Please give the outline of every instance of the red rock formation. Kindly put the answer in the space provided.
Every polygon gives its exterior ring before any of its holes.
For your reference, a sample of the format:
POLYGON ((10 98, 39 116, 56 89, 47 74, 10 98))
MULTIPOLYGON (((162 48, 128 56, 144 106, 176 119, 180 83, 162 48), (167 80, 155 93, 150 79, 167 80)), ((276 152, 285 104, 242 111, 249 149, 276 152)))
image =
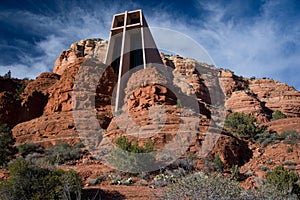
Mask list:
POLYGON ((66 142, 73 145, 79 142, 80 140, 76 131, 75 125, 72 118, 72 112, 61 112, 59 113, 57 112, 50 115, 44 115, 26 122, 21 123, 16 126, 12 129, 13 135, 16 139, 16 144, 24 143, 28 143, 32 142, 37 143, 47 148, 52 146, 61 142, 66 142))
MULTIPOLYGON (((203 167, 204 160, 198 156, 205 141, 209 141, 208 136, 216 133, 221 134, 219 138, 207 152, 207 159, 212 160, 217 153, 225 165, 225 169, 229 170, 232 165, 242 165, 242 172, 247 174, 252 172, 254 176, 245 182, 246 187, 254 183, 257 177, 264 176, 260 165, 268 166, 269 158, 274 162, 270 167, 292 159, 298 166, 294 168, 299 172, 298 153, 296 147, 292 146, 294 152, 286 154, 286 149, 291 146, 284 143, 268 146, 264 148, 254 145, 250 145, 236 138, 222 132, 222 109, 216 109, 226 106, 226 109, 235 112, 249 113, 257 118, 260 125, 268 125, 270 130, 280 132, 292 129, 300 132, 300 93, 293 88, 273 80, 251 80, 238 77, 228 70, 220 70, 206 64, 176 56, 169 56, 161 55, 164 63, 171 67, 162 68, 150 67, 132 74, 123 80, 127 83, 121 98, 125 103, 121 111, 113 116, 111 109, 112 96, 117 80, 112 68, 103 65, 107 42, 94 39, 74 43, 69 50, 63 52, 56 61, 53 73, 43 73, 33 81, 4 80, 0 76, 0 124, 7 123, 14 126, 13 133, 18 143, 35 142, 41 144, 47 148, 63 141, 72 144, 78 143, 79 139, 74 120, 73 106, 80 110, 91 108, 105 134, 105 138, 115 142, 116 137, 125 133, 133 142, 142 134, 148 135, 154 145, 155 150, 163 148, 181 131, 183 135, 192 132, 193 138, 182 137, 182 143, 189 141, 186 155, 190 153, 196 155, 197 167, 203 167), (280 110, 290 118, 270 122, 271 114, 276 110, 280 110), (14 97, 15 91, 22 82, 27 86, 18 98, 14 97), (189 107, 191 96, 195 96, 196 105, 200 108, 199 113, 189 107), (98 55, 98 61, 92 55, 98 55)), ((82 118, 89 119, 89 113, 83 113, 82 118)), ((146 141, 147 137, 139 140, 141 146, 146 141)), ((93 124, 85 123, 87 128, 93 124)))
POLYGON ((18 123, 19 122, 18 115, 17 115, 19 110, 20 102, 15 99, 13 94, 5 91, 0 93, 0 103, 1 101, 0 108, 0 125, 5 124, 12 126, 18 123))
POLYGON ((298 173, 300 173, 300 164, 299 155, 300 151, 296 144, 286 144, 282 142, 281 143, 270 145, 265 148, 258 147, 254 147, 254 151, 253 156, 246 164, 242 166, 240 172, 245 175, 249 176, 242 185, 247 188, 251 188, 260 186, 263 183, 262 180, 265 176, 268 170, 272 170, 275 166, 280 165, 284 165, 284 167, 294 170, 298 173))
POLYGON ((62 75, 64 71, 68 68, 72 67, 73 63, 77 62, 78 58, 82 57, 86 57, 97 54, 98 59, 103 62, 104 62, 107 46, 107 41, 106 41, 99 39, 88 39, 86 40, 82 40, 78 42, 76 42, 71 45, 69 50, 63 51, 55 62, 53 72, 57 74, 62 75))
POLYGON ((259 101, 254 94, 243 90, 244 91, 239 91, 233 92, 229 98, 227 100, 225 104, 227 110, 230 110, 230 112, 240 112, 248 114, 250 114, 258 119, 259 124, 260 123, 268 121, 268 119, 270 111, 269 111, 264 107, 263 103, 259 101))
POLYGON ((276 110, 280 110, 281 111, 285 114, 290 117, 300 117, 300 93, 292 87, 274 80, 264 79, 260 79, 258 80, 254 80, 249 82, 249 88, 252 92, 256 94, 257 96, 261 101, 261 102, 265 102, 265 106, 274 111, 276 110))
POLYGON ((274 131, 280 134, 281 133, 285 131, 292 130, 294 130, 300 133, 300 119, 299 117, 297 118, 285 118, 273 121, 268 122, 262 125, 268 126, 268 128, 270 131, 274 131))

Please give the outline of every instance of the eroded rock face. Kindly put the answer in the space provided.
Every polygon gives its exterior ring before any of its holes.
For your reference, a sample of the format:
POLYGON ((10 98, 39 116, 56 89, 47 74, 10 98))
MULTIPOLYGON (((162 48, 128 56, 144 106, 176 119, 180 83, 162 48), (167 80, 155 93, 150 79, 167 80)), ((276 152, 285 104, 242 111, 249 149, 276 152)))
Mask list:
POLYGON ((8 92, 1 92, 0 95, 0 103, 1 101, 0 108, 0 125, 5 124, 7 124, 11 126, 15 125, 19 122, 18 115, 19 110, 20 106, 20 101, 19 101, 15 99, 13 94, 8 92))
POLYGON ((97 118, 102 128, 107 128, 112 118, 111 107, 111 95, 116 83, 116 76, 112 68, 104 65, 101 60, 105 54, 106 42, 99 40, 87 40, 72 44, 71 49, 61 54, 68 57, 63 59, 58 58, 58 65, 54 66, 54 73, 49 72, 43 73, 35 80, 28 84, 21 96, 19 111, 19 118, 26 122, 17 125, 13 130, 14 135, 17 139, 17 143, 36 141, 44 146, 49 147, 63 141, 71 144, 80 141, 76 131, 73 119, 73 105, 80 104, 75 108, 80 109, 86 108, 86 103, 91 104, 92 101, 97 118), (93 89, 85 96, 79 96, 80 100, 75 98, 76 102, 72 99, 75 82, 78 90, 87 89, 94 85, 93 89), (93 58, 93 55, 97 55, 97 59, 93 58), (71 56, 76 52, 75 56, 71 56), (81 98, 87 98, 86 100, 81 98))
POLYGON ((248 81, 236 76, 235 76, 233 72, 229 70, 220 70, 219 75, 219 79, 224 93, 227 98, 231 96, 231 94, 235 91, 244 90, 248 88, 248 81))
POLYGON ((228 98, 225 105, 226 105, 226 109, 230 111, 231 112, 240 112, 248 114, 250 114, 256 118, 258 118, 257 119, 259 123, 266 122, 267 122, 269 117, 270 117, 271 111, 267 109, 264 105, 255 95, 255 94, 242 90, 243 91, 237 91, 232 93, 230 97, 231 98, 228 98))
POLYGON ((216 144, 210 154, 211 156, 211 160, 213 160, 212 156, 217 155, 218 155, 224 164, 224 169, 230 170, 232 166, 236 165, 241 166, 249 161, 250 158, 252 158, 252 151, 249 149, 248 144, 238 139, 231 136, 223 135, 221 135, 221 136, 216 144))
POLYGON ((47 114, 52 114, 55 112, 62 112, 71 111, 72 109, 72 103, 71 98, 73 85, 78 71, 84 61, 84 58, 78 58, 77 60, 66 66, 68 66, 61 75, 59 80, 57 81, 48 89, 49 95, 47 104, 44 109, 44 113, 47 114))
POLYGON ((30 81, 26 80, 10 79, 0 77, 0 125, 5 124, 7 124, 11 127, 24 120, 21 115, 24 113, 24 108, 21 104, 21 103, 23 99, 22 94, 23 90, 30 81))
POLYGON ((53 72, 57 74, 62 75, 64 71, 68 68, 72 66, 71 64, 72 64, 78 61, 76 60, 81 57, 93 56, 93 54, 97 54, 97 56, 103 63, 104 61, 108 44, 107 41, 105 41, 101 39, 88 39, 86 40, 82 40, 78 42, 71 44, 70 49, 62 52, 58 59, 55 62, 53 72))
MULTIPOLYGON (((248 113, 256 117, 260 125, 268 125, 270 130, 280 132, 292 129, 300 132, 299 122, 300 112, 300 93, 293 88, 273 80, 251 80, 235 76, 231 71, 217 69, 204 63, 198 62, 192 59, 187 59, 177 56, 166 56, 161 54, 164 64, 171 67, 158 66, 161 71, 155 66, 135 72, 124 78, 125 82, 122 98, 125 103, 120 109, 120 113, 113 113, 111 105, 113 99, 112 95, 116 88, 117 77, 111 67, 107 67, 102 63, 106 52, 107 42, 99 39, 91 39, 82 41, 72 44, 70 49, 63 52, 56 61, 53 72, 42 73, 36 80, 28 82, 19 99, 14 98, 14 93, 19 84, 13 81, 0 79, 0 123, 10 123, 16 126, 12 129, 18 143, 35 142, 39 143, 47 148, 60 142, 66 142, 73 145, 78 142, 79 138, 74 121, 73 105, 79 110, 91 108, 105 134, 104 138, 114 142, 119 135, 126 134, 131 141, 135 141, 142 134, 148 135, 154 145, 154 149, 161 149, 175 138, 180 130, 184 133, 195 131, 193 138, 183 138, 183 142, 191 140, 186 153, 196 155, 196 166, 203 168, 204 159, 198 155, 209 134, 221 134, 219 139, 207 153, 207 159, 213 160, 215 154, 219 155, 227 171, 234 165, 244 165, 241 172, 253 171, 256 177, 263 176, 259 170, 258 164, 266 164, 271 157, 276 165, 294 158, 298 164, 297 156, 299 152, 295 150, 295 154, 287 155, 282 159, 284 151, 279 149, 287 148, 286 144, 278 144, 278 154, 270 145, 265 149, 258 146, 248 144, 222 131, 222 123, 218 123, 222 109, 212 112, 213 108, 225 105, 227 111, 248 113), (290 118, 270 122, 271 114, 276 110, 280 110, 290 118), (195 96, 195 100, 200 110, 196 112, 188 106, 190 98, 195 96), (92 59, 96 53, 100 59, 92 59), (78 89, 76 94, 74 98, 74 89, 78 89), (179 102, 178 97, 183 101, 179 102), (183 121, 184 126, 180 126, 183 121)), ((91 113, 87 112, 79 117, 89 119, 91 113)), ((139 140, 139 144, 143 145, 149 137, 145 137, 139 140)), ((86 123, 84 127, 89 128, 92 124, 86 123)), ((247 184, 251 184, 250 178, 247 184)))
POLYGON ((263 125, 267 126, 270 131, 274 131, 280 134, 285 131, 293 130, 298 132, 299 134, 300 132, 300 118, 298 117, 296 118, 285 118, 273 121, 268 122, 264 124, 263 125))
POLYGON ((292 87, 274 80, 264 79, 259 79, 261 80, 256 80, 250 81, 249 85, 249 89, 255 93, 259 99, 263 102, 265 102, 265 106, 269 108, 274 111, 276 110, 280 110, 281 111, 285 114, 290 117, 300 117, 300 92, 299 92, 292 87))
POLYGON ((17 144, 34 142, 39 144, 47 148, 52 146, 61 142, 66 142, 72 145, 74 145, 80 141, 77 133, 76 132, 75 125, 72 118, 72 112, 62 112, 60 113, 54 113, 50 115, 44 115, 26 122, 21 123, 15 126, 12 130, 13 135, 16 139, 17 144))
POLYGON ((265 148, 255 148, 253 155, 249 162, 242 166, 240 172, 248 176, 249 176, 242 185, 246 188, 256 188, 263 184, 262 180, 265 178, 266 174, 269 170, 273 170, 274 167, 278 165, 284 165, 284 167, 294 170, 298 173, 300 172, 300 163, 299 156, 300 150, 296 147, 300 144, 286 144, 282 141, 281 143, 270 145, 265 148))

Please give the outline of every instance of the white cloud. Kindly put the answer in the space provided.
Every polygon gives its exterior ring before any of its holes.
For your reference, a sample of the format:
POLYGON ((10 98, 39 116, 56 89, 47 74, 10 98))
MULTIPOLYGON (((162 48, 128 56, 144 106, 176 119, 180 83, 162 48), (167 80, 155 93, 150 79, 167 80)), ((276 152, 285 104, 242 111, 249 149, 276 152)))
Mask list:
MULTIPOLYGON (((300 85, 298 75, 300 71, 299 67, 300 63, 300 42, 299 19, 290 19, 289 15, 283 6, 286 6, 284 1, 268 1, 262 6, 260 11, 255 16, 238 18, 238 15, 244 15, 238 6, 232 6, 235 2, 226 4, 222 4, 211 1, 204 3, 199 3, 199 12, 205 10, 208 14, 203 18, 190 22, 189 19, 181 18, 175 18, 169 13, 153 15, 149 24, 156 26, 164 26, 174 29, 192 37, 202 45, 208 52, 218 67, 228 68, 232 70, 237 74, 249 77, 253 76, 260 77, 268 77, 280 80, 296 87, 300 90, 300 85), (294 70, 294 73, 289 72, 294 70)), ((171 41, 169 46, 176 45, 176 41, 171 41)))
MULTIPOLYGON (((189 36, 195 40, 206 49, 218 67, 229 68, 236 72, 237 75, 264 77, 270 77, 293 85, 300 89, 300 84, 298 80, 300 57, 300 28, 298 25, 299 18, 294 18, 289 21, 283 21, 289 16, 284 0, 280 1, 266 1, 257 14, 247 18, 239 17, 243 12, 246 7, 241 1, 238 6, 235 1, 225 4, 216 3, 215 1, 208 1, 204 3, 199 3, 199 13, 205 11, 206 14, 194 19, 189 19, 183 16, 178 16, 174 10, 170 10, 170 7, 160 4, 153 8, 148 8, 146 18, 149 25, 154 27, 169 28, 189 36)), ((15 12, 11 11, 1 12, 0 18, 9 18, 14 24, 30 28, 32 33, 47 36, 42 40, 36 42, 35 48, 42 53, 38 56, 33 58, 26 55, 24 51, 22 55, 22 61, 17 61, 13 68, 10 66, 13 76, 23 77, 25 76, 33 78, 43 71, 52 70, 54 62, 62 50, 68 49, 71 43, 83 39, 97 37, 107 39, 113 14, 124 11, 127 8, 139 6, 135 3, 129 3, 109 4, 88 2, 86 7, 81 7, 77 5, 69 4, 66 10, 66 5, 62 4, 60 9, 66 11, 49 15, 39 15, 21 11, 15 12)), ((0 73, 4 73, 8 71, 8 66, 0 68, 0 73)), ((170 41, 169 45, 176 45, 176 41, 170 41)))

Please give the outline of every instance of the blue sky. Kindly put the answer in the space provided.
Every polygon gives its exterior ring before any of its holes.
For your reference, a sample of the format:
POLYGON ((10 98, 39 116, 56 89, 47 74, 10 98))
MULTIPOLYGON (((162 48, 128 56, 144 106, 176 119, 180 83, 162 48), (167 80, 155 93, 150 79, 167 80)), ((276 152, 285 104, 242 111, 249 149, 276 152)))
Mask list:
POLYGON ((300 72, 300 0, 248 0, 208 1, 196 0, 151 1, 143 0, 137 1, 109 0, 97 1, 87 0, 83 1, 75 0, 62 1, 58 0, 1 0, 0 5, 0 46, 1 50, 0 63, 0 75, 11 69, 13 76, 21 78, 25 77, 34 78, 44 71, 52 71, 54 62, 62 50, 68 49, 71 43, 88 38, 99 38, 108 39, 111 22, 113 14, 129 10, 142 9, 150 27, 168 28, 182 33, 190 37, 203 46, 215 62, 216 66, 233 70, 237 75, 263 77, 267 77, 275 79, 293 86, 300 90, 299 76, 300 72))

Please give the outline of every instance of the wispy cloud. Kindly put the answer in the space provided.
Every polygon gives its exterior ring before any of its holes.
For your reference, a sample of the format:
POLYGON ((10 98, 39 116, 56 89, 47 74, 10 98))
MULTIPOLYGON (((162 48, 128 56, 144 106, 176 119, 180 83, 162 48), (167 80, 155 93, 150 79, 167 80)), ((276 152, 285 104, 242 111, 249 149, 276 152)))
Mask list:
MULTIPOLYGON (((17 11, 9 10, 1 13, 0 18, 7 18, 12 23, 23 27, 33 34, 39 35, 42 39, 35 41, 33 49, 40 54, 32 57, 24 49, 20 49, 15 64, 11 66, 0 67, 0 74, 6 73, 9 67, 15 76, 33 78, 43 71, 51 71, 55 60, 61 51, 68 48, 71 43, 83 39, 97 37, 107 39, 109 31, 112 15, 116 13, 139 8, 143 8, 149 25, 154 27, 169 28, 180 32, 194 39, 206 49, 218 67, 228 68, 234 70, 238 75, 274 78, 300 88, 298 75, 300 71, 300 28, 299 23, 300 17, 299 8, 294 8, 294 1, 287 2, 283 0, 265 1, 254 6, 247 1, 231 1, 193 1, 194 5, 198 10, 197 17, 191 17, 176 11, 171 5, 166 3, 154 4, 145 7, 142 2, 126 2, 110 3, 106 1, 96 4, 88 0, 83 6, 75 2, 71 3, 57 3, 61 12, 46 14, 38 14, 25 11, 17 11)), ((171 41, 173 46, 178 41, 171 41)))
POLYGON ((160 15, 155 17, 154 24, 158 24, 163 20, 163 24, 176 29, 190 36, 200 43, 209 53, 218 67, 228 68, 232 70, 237 74, 246 76, 267 77, 274 78, 300 88, 299 78, 300 70, 300 29, 298 25, 300 18, 299 13, 294 13, 291 9, 293 5, 287 5, 286 1, 267 1, 261 6, 256 14, 248 17, 243 14, 241 8, 246 6, 238 6, 232 3, 216 3, 216 1, 209 1, 201 3, 199 1, 199 12, 206 11, 207 15, 203 18, 193 21, 189 23, 189 19, 182 19, 179 21, 167 15, 162 20, 160 15))

